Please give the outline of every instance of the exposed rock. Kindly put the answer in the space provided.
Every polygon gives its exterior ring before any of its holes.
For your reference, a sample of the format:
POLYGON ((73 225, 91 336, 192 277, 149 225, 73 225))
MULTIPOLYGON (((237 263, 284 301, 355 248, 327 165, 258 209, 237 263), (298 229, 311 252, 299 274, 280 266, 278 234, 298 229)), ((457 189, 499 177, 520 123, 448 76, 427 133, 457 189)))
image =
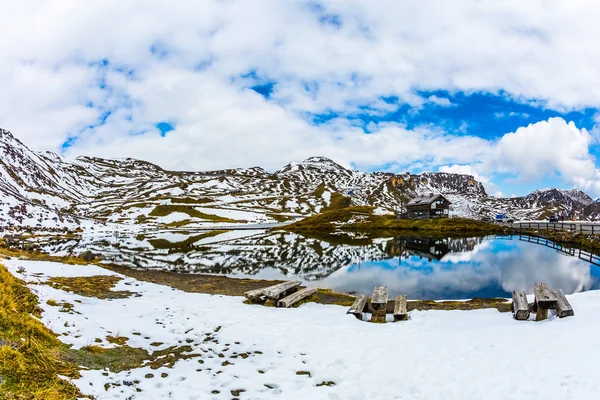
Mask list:
POLYGON ((90 262, 96 259, 97 257, 97 255, 92 252, 88 250, 81 254, 80 257, 81 258, 86 261, 89 262, 90 262))

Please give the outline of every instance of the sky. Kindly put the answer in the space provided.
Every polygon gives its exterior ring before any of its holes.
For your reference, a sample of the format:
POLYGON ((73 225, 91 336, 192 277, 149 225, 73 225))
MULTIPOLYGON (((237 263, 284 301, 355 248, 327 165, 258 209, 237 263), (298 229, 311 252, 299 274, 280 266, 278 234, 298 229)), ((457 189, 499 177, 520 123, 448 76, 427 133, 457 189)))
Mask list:
POLYGON ((7 129, 33 149, 57 152, 68 157, 87 155, 114 158, 135 157, 175 170, 200 170, 260 166, 270 171, 311 156, 326 156, 349 168, 367 171, 411 172, 436 171, 472 174, 484 184, 489 194, 500 196, 522 195, 542 187, 579 188, 594 197, 600 196, 600 24, 600 10, 595 1, 507 1, 463 0, 459 2, 434 1, 298 0, 130 0, 126 1, 24 0, 0 2, 3 34, 0 39, 0 127, 7 129))

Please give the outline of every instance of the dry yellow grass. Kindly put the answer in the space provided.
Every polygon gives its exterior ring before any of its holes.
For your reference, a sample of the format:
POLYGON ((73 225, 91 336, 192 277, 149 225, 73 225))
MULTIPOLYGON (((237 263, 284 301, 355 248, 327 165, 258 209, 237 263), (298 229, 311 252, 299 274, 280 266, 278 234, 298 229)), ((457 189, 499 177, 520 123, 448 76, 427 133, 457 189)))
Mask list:
POLYGON ((75 378, 79 376, 77 366, 69 361, 65 347, 50 330, 31 315, 39 317, 41 311, 38 305, 38 300, 26 287, 24 283, 11 275, 4 266, 0 265, 0 376, 2 380, 0 387, 0 399, 19 399, 54 400, 76 399, 79 394, 77 388, 59 377, 59 375, 75 378))

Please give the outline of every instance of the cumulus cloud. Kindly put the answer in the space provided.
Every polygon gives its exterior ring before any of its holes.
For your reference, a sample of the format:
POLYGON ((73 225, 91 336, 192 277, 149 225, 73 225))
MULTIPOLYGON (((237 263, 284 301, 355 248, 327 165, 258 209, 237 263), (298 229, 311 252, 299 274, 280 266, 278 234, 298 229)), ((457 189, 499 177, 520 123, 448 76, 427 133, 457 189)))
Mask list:
POLYGON ((428 101, 439 106, 446 107, 451 106, 452 104, 448 98, 440 97, 439 97, 435 95, 430 95, 432 96, 428 97, 428 101))
POLYGON ((500 140, 498 144, 499 155, 496 167, 501 171, 511 172, 518 175, 520 180, 525 181, 535 180, 554 173, 569 181, 577 179, 592 179, 595 169, 595 162, 589 151, 592 138, 588 131, 584 129, 578 129, 573 122, 567 123, 563 118, 551 118, 547 121, 541 121, 518 129, 513 133, 506 134, 500 140))
POLYGON ((87 154, 108 157, 130 156, 147 159, 164 167, 193 170, 258 165, 274 170, 287 162, 322 153, 349 166, 369 168, 385 165, 391 170, 450 168, 471 165, 482 180, 499 170, 525 180, 535 180, 550 173, 597 191, 597 169, 588 149, 598 131, 587 132, 561 120, 551 120, 524 127, 495 141, 465 134, 454 136, 430 125, 412 128, 388 122, 359 127, 350 117, 354 111, 379 115, 394 111, 387 98, 418 107, 427 102, 450 107, 448 98, 422 93, 430 91, 503 93, 513 99, 559 110, 580 109, 600 105, 600 55, 590 37, 597 37, 600 12, 595 2, 516 2, 470 1, 437 4, 435 10, 423 2, 306 1, 294 0, 215 1, 111 0, 96 2, 24 0, 0 3, 4 32, 11 39, 0 41, 2 94, 0 98, 0 125, 15 132, 26 143, 40 150, 62 151, 62 144, 70 138, 67 155, 87 154), (155 124, 167 120, 175 129, 162 138, 155 124), (313 124, 313 114, 342 115, 323 124, 313 124), (257 84, 270 84, 268 99, 249 88, 257 84))

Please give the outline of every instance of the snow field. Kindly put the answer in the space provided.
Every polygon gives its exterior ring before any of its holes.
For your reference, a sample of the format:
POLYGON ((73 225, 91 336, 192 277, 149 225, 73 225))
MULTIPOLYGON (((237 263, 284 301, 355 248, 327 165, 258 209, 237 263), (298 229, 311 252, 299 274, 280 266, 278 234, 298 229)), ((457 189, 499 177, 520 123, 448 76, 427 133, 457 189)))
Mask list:
POLYGON ((175 346, 189 345, 196 356, 156 370, 144 367, 118 373, 82 370, 82 378, 75 382, 83 392, 99 399, 319 399, 330 400, 353 399, 541 399, 596 399, 600 389, 600 374, 595 367, 600 351, 597 335, 600 330, 600 293, 595 291, 567 296, 575 310, 575 317, 560 319, 553 317, 544 322, 515 321, 510 314, 491 309, 472 311, 412 311, 409 322, 370 324, 345 314, 346 307, 308 303, 296 309, 279 309, 242 304, 243 298, 180 292, 168 287, 124 277, 113 290, 133 291, 138 295, 124 299, 106 300, 84 297, 38 284, 52 276, 88 276, 114 273, 95 266, 77 266, 11 259, 3 262, 12 273, 27 281, 40 298, 44 323, 60 334, 59 338, 77 348, 93 343, 95 338, 103 338, 103 346, 110 346, 104 339, 109 335, 127 336, 129 345, 150 351, 175 346), (50 299, 72 303, 74 313, 62 313, 45 302, 50 299), (163 342, 161 346, 151 346, 152 342, 163 342))

